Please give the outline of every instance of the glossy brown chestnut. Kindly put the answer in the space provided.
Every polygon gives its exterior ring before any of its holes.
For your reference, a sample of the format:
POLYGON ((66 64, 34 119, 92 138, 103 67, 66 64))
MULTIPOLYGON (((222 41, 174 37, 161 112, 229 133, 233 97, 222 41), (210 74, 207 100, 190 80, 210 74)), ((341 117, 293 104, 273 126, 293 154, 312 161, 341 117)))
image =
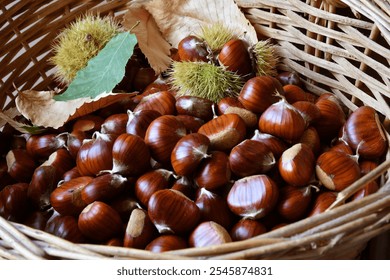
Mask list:
POLYGON ((116 136, 108 134, 103 134, 99 132, 95 132, 91 139, 84 141, 77 155, 76 162, 77 167, 80 174, 84 176, 92 176, 97 175, 100 171, 105 170, 112 170, 112 149, 116 136))
POLYGON ((307 144, 298 143, 289 148, 284 152, 280 158, 278 163, 278 167, 280 174, 286 183, 295 186, 303 186, 309 184, 311 180, 314 175, 315 162, 315 158, 311 148, 307 144))
POLYGON ((110 201, 109 205, 119 213, 124 224, 126 224, 127 223, 131 213, 134 209, 139 209, 143 208, 141 206, 136 198, 130 195, 126 194, 127 195, 121 195, 110 201))
POLYGON ((288 221, 293 222, 298 220, 304 217, 308 210, 311 202, 312 196, 312 187, 310 186, 302 187, 286 186, 280 189, 280 197, 276 208, 280 216, 288 221))
POLYGON ((18 183, 10 185, 3 188, 0 193, 0 215, 4 218, 8 220, 16 222, 20 222, 28 215, 29 207, 27 192, 29 184, 25 183, 18 183))
POLYGON ((154 193, 151 197, 148 204, 148 215, 160 233, 167 233, 184 234, 193 230, 200 219, 200 211, 195 202, 191 200, 179 191, 168 189, 160 190, 154 193))
POLYGON ((335 201, 337 197, 337 192, 326 191, 317 195, 315 199, 312 207, 308 215, 310 217, 317 215, 326 211, 335 201))
POLYGON ((87 139, 88 139, 88 135, 84 131, 78 130, 74 131, 71 131, 73 132, 67 134, 67 138, 66 142, 65 147, 69 152, 74 159, 76 158, 80 148, 82 145, 84 140, 87 139))
POLYGON ((81 243, 86 241, 86 237, 83 235, 79 229, 78 224, 77 218, 73 216, 65 216, 61 215, 56 212, 54 212, 47 222, 45 227, 45 231, 63 239, 76 243, 81 243))
POLYGON ((31 201, 36 208, 41 210, 46 209, 50 206, 50 195, 53 190, 57 187, 58 182, 60 178, 55 167, 50 165, 46 166, 43 165, 36 168, 34 172, 30 183, 28 189, 28 196, 31 201))
POLYGON ((228 151, 243 140, 246 135, 246 127, 245 123, 242 118, 235 114, 224 114, 217 117, 204 124, 203 126, 199 128, 198 133, 202 134, 208 137, 210 141, 210 148, 215 150, 228 151))
POLYGON ((124 191, 127 182, 127 178, 122 176, 119 174, 105 174, 94 178, 84 187, 80 191, 81 199, 85 204, 89 204, 95 201, 102 201, 104 202, 109 201, 124 191))
POLYGON ((375 110, 371 107, 367 106, 362 106, 355 110, 348 118, 345 124, 345 130, 348 143, 352 149, 358 153, 360 157, 368 159, 377 159, 382 157, 389 148, 385 134, 380 122, 379 117, 375 110))
POLYGON ((132 212, 128 221, 124 236, 124 247, 128 247, 132 248, 143 249, 156 237, 158 232, 156 228, 150 219, 148 215, 146 210, 140 209, 134 209, 132 212))
POLYGON ((268 230, 266 228, 263 224, 256 220, 246 219, 241 219, 232 227, 229 233, 233 241, 239 241, 246 240, 264 233, 268 230))
POLYGON ((164 115, 157 118, 151 122, 146 132, 145 137, 145 141, 150 149, 151 155, 153 159, 162 164, 170 165, 171 155, 172 151, 177 143, 186 133, 186 129, 183 123, 174 116, 170 115, 164 115))
POLYGON ((248 49, 244 42, 240 39, 232 39, 225 43, 218 55, 218 60, 221 65, 225 66, 227 70, 234 72, 242 76, 249 76, 252 72, 252 66, 251 59, 249 54, 248 49))
POLYGON ((235 182, 229 192, 227 198, 228 205, 233 213, 244 218, 257 219, 264 217, 275 207, 279 196, 279 191, 277 185, 266 175, 255 175, 246 177, 236 181, 235 182))
POLYGON ((57 212, 62 215, 70 215, 75 216, 79 214, 87 204, 81 199, 81 190, 93 180, 93 177, 87 176, 82 176, 63 183, 53 190, 50 196, 50 203, 53 208, 57 212))
POLYGON ((167 234, 169 235, 162 235, 158 237, 153 240, 147 245, 145 249, 152 252, 156 253, 160 253, 168 251, 175 250, 184 249, 188 247, 188 245, 186 241, 183 237, 176 235, 171 235, 167 234))
POLYGON ((118 136, 115 140, 112 149, 112 168, 111 172, 120 174, 124 176, 138 176, 149 170, 151 167, 150 160, 151 162, 151 157, 149 149, 144 140, 140 136, 125 133, 118 136))
POLYGON ((146 132, 147 128, 148 128, 150 123, 158 117, 162 116, 159 112, 152 110, 142 110, 135 112, 129 110, 127 113, 128 115, 128 121, 126 127, 126 133, 136 135, 144 139, 146 132))
POLYGON ((304 144, 305 144, 310 147, 315 157, 318 156, 321 150, 321 140, 318 134, 316 129, 312 126, 309 126, 303 133, 301 137, 298 142, 304 144))
POLYGON ((78 226, 82 234, 92 240, 101 241, 107 240, 113 237, 120 235, 123 231, 123 224, 119 214, 110 206, 103 202, 95 201, 84 208, 80 214, 78 220, 78 226))
POLYGON ((96 131, 100 131, 102 123, 104 122, 104 118, 103 118, 99 116, 90 114, 90 115, 83 116, 77 119, 74 123, 72 128, 72 132, 76 131, 80 131, 84 132, 88 135, 90 136, 96 131))
POLYGON ((8 169, 7 171, 10 176, 18 182, 22 182, 29 183, 32 177, 34 171, 36 167, 36 164, 33 158, 28 154, 26 150, 18 149, 13 149, 8 152, 6 156, 6 160, 8 169))
POLYGON ((323 153, 318 157, 316 165, 316 173, 317 177, 323 185, 327 188, 332 191, 340 191, 344 189, 357 180, 361 177, 361 173, 359 165, 357 161, 354 157, 347 154, 343 152, 335 151, 328 151, 323 153))
POLYGON ((301 86, 296 85, 292 84, 288 84, 283 86, 283 88, 285 95, 286 100, 291 104, 292 104, 299 101, 306 101, 314 103, 316 101, 316 97, 312 94, 308 93, 303 90, 301 86))
POLYGON ((314 123, 321 117, 321 113, 319 109, 313 102, 307 101, 298 101, 291 104, 299 111, 306 122, 308 126, 314 123))
POLYGON ((185 37, 179 42, 178 47, 178 55, 181 61, 208 61, 208 57, 209 53, 208 54, 207 48, 204 42, 198 37, 193 35, 190 35, 185 37))
POLYGON ((283 87, 277 79, 270 76, 256 76, 256 77, 249 79, 244 85, 238 97, 238 99, 246 109, 250 110, 254 113, 259 114, 263 113, 268 107, 280 99, 274 94, 277 92, 282 95, 284 94, 283 87))
POLYGON ((191 233, 189 239, 189 247, 203 247, 216 245, 220 245, 225 243, 232 242, 232 240, 229 234, 225 228, 218 224, 214 222, 210 221, 206 221, 199 224, 191 233))
POLYGON ((78 170, 76 166, 64 173, 62 178, 63 182, 66 182, 72 179, 79 177, 81 177, 80 172, 79 174, 78 170))
POLYGON ((214 115, 213 112, 213 107, 214 103, 208 99, 195 96, 181 96, 176 99, 176 105, 175 103, 177 114, 182 115, 189 115, 194 117, 199 118, 205 121, 208 121, 212 119, 214 115))
POLYGON ((253 136, 249 139, 253 140, 258 141, 266 145, 271 151, 276 159, 279 159, 283 152, 287 149, 287 145, 284 141, 279 138, 267 133, 263 133, 256 129, 253 136))
POLYGON ((210 191, 214 191, 222 188, 227 185, 230 181, 231 177, 231 171, 229 163, 229 158, 227 154, 221 151, 213 151, 210 153, 211 157, 204 160, 200 165, 195 174, 195 182, 200 188, 204 188, 210 191))
POLYGON ((231 151, 229 157, 229 163, 231 171, 236 175, 240 177, 244 177, 248 176, 267 172, 275 165, 276 161, 274 156, 270 149, 263 143, 254 140, 246 139, 234 147, 231 151))
POLYGON ((135 194, 138 199, 143 206, 147 206, 150 198, 154 192, 164 189, 167 189, 171 187, 172 183, 171 179, 174 174, 173 172, 166 169, 160 169, 152 170, 142 175, 136 180, 135 187, 135 194))
POLYGON ((195 202, 200 210, 201 216, 201 221, 212 221, 217 223, 222 226, 226 229, 229 229, 234 221, 234 216, 228 207, 226 199, 219 195, 211 192, 205 189, 206 188, 201 188, 198 192, 195 202))
POLYGON ((188 115, 177 115, 176 118, 183 123, 186 129, 187 134, 194 133, 196 133, 202 125, 206 124, 205 123, 202 119, 198 118, 188 115))
POLYGON ((321 117, 315 122, 314 127, 316 128, 321 140, 324 142, 328 141, 329 142, 335 138, 336 138, 340 130, 346 121, 346 117, 343 111, 340 103, 336 97, 330 94, 324 94, 316 101, 315 105, 319 108, 321 113, 321 117))
POLYGON ((141 100, 139 104, 135 107, 134 112, 136 112, 142 110, 153 110, 158 112, 162 115, 174 115, 176 112, 176 108, 175 106, 176 100, 172 93, 168 91, 160 91, 155 93, 154 93, 144 96, 141 100))
POLYGON ((106 118, 102 124, 100 129, 101 133, 105 134, 109 134, 120 135, 126 132, 126 128, 128 120, 128 116, 127 113, 117 113, 119 114, 114 114, 106 118))
POLYGON ((192 174, 196 169, 203 159, 210 157, 211 156, 207 153, 209 148, 210 142, 209 138, 203 134, 197 133, 192 133, 182 137, 176 144, 171 154, 171 164, 175 173, 180 176, 188 176, 192 174))
POLYGON ((273 104, 267 108, 259 118, 259 130, 264 133, 267 133, 282 139, 289 143, 293 143, 298 141, 302 135, 307 126, 305 121, 297 109, 291 105, 283 98, 281 100, 273 104))
POLYGON ((221 115, 225 113, 225 110, 229 107, 235 107, 244 108, 244 107, 238 99, 239 98, 235 97, 234 97, 229 96, 225 97, 220 100, 217 105, 218 109, 218 113, 221 115))
POLYGON ((54 152, 58 149, 64 147, 66 142, 67 136, 66 134, 55 135, 57 134, 47 134, 45 135, 33 135, 28 138, 26 145, 26 150, 33 158, 43 160, 41 159, 46 159, 54 152))
POLYGON ((283 86, 288 84, 292 84, 300 87, 302 86, 302 82, 297 72, 284 71, 284 72, 279 73, 276 77, 280 82, 283 86))

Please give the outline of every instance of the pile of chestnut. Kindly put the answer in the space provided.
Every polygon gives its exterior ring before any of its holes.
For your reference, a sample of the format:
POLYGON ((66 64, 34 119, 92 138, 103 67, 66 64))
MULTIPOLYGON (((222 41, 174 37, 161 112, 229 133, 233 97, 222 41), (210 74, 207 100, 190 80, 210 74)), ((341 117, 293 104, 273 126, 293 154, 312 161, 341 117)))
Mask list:
MULTIPOLYGON (((237 97, 224 97, 217 103, 195 96, 177 96, 167 83, 159 79, 149 84, 142 93, 70 122, 58 130, 51 130, 39 135, 21 134, 7 126, 0 132, 0 215, 9 220, 19 222, 77 243, 86 242, 143 249, 159 252, 191 247, 200 247, 247 239, 282 226, 325 211, 335 200, 338 192, 344 189, 377 166, 384 158, 389 146, 377 112, 369 106, 362 106, 350 114, 333 94, 325 93, 318 97, 304 90, 296 74, 284 72, 275 77, 259 76, 248 78, 237 97)), ((355 200, 377 191, 379 187, 377 180, 365 186, 350 199, 355 200)))

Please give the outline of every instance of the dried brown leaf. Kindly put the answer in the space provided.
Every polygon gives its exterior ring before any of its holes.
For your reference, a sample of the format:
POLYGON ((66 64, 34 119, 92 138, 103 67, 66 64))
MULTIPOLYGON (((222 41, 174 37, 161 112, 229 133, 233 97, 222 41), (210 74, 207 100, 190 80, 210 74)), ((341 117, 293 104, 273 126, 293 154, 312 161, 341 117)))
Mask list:
POLYGON ((161 33, 157 26, 155 21, 148 11, 140 7, 130 7, 124 16, 123 23, 124 27, 136 35, 139 46, 147 58, 151 66, 157 74, 162 72, 168 68, 172 61, 170 57, 170 53, 171 45, 163 38, 161 33))
POLYGON ((103 93, 95 98, 82 98, 66 101, 57 101, 52 98, 57 93, 54 91, 42 91, 26 90, 19 93, 15 101, 17 108, 21 114, 32 122, 35 126, 58 128, 62 126, 68 121, 84 115, 86 115, 97 110, 110 105, 124 98, 129 96, 129 94, 135 95, 135 93, 103 93))
POLYGON ((181 39, 190 34, 199 34, 202 27, 216 23, 222 23, 228 28, 232 30, 235 36, 242 38, 250 45, 254 44, 258 41, 256 32, 254 28, 246 18, 237 5, 233 0, 224 1, 218 0, 176 0, 172 1, 160 0, 134 0, 132 3, 147 10, 153 17, 164 38, 176 48, 181 39))

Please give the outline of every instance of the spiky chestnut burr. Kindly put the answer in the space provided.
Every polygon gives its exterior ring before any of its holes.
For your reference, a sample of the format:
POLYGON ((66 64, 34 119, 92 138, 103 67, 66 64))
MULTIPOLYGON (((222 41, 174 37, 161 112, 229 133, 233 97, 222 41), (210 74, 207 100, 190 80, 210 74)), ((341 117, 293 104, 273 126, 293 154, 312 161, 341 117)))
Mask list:
POLYGON ((209 99, 214 102, 218 103, 221 98, 228 96, 237 96, 243 84, 242 78, 236 73, 226 70, 224 66, 219 66, 204 62, 173 62, 170 75, 170 81, 173 89, 177 91, 177 96, 191 95, 209 99))
POLYGON ((250 48, 250 52, 256 73, 257 76, 277 76, 277 70, 276 68, 279 61, 279 57, 277 53, 276 48, 269 40, 260 40, 250 48))
POLYGON ((96 56, 99 51, 107 44, 110 39, 120 32, 119 23, 115 21, 112 17, 105 17, 93 16, 92 14, 88 14, 77 19, 67 27, 58 35, 57 39, 52 48, 54 54, 50 61, 56 68, 55 76, 60 83, 68 84, 74 79, 78 71, 84 68, 92 57, 96 56))

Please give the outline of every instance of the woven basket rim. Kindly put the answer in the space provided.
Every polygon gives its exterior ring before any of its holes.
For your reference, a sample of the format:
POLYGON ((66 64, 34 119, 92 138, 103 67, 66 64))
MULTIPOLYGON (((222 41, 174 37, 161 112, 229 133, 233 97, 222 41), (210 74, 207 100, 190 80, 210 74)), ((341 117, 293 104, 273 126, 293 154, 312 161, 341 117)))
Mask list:
MULTIPOLYGON (((307 78, 305 85, 308 89, 318 94, 324 93, 321 85, 330 85, 334 94, 352 111, 362 105, 355 103, 356 99, 372 106, 386 118, 390 118, 390 108, 386 101, 390 99, 390 91, 386 92, 386 85, 390 89, 390 75, 386 78, 386 62, 378 62, 360 49, 371 49, 384 54, 390 51, 380 44, 390 44, 390 14, 384 9, 386 4, 379 0, 372 0, 369 6, 362 5, 364 1, 340 0, 356 15, 360 14, 362 18, 351 18, 334 12, 340 11, 331 6, 312 7, 310 1, 296 0, 237 0, 236 2, 258 31, 268 34, 275 31, 276 40, 280 45, 279 49, 286 63, 280 70, 294 69, 307 78), (312 18, 305 19, 312 31, 304 33, 296 27, 300 16, 311 14, 312 18), (378 69, 380 75, 371 78, 360 69, 365 66, 378 69), (372 95, 366 96, 366 89, 361 88, 358 81, 349 81, 356 76, 362 77, 372 95), (317 70, 321 67, 329 68, 334 77, 323 75, 317 70), (383 39, 380 43, 366 37, 362 30, 370 31, 369 36, 383 39), (365 59, 357 68, 350 61, 365 59), (356 91, 352 94, 344 95, 348 86, 356 91), (319 22, 328 20, 325 26, 320 26, 319 22), (318 39, 322 36, 329 38, 323 42, 318 39), (324 52, 324 57, 316 56, 319 52, 324 52), (332 61, 326 56, 326 52, 332 56, 332 61), (310 82, 318 78, 319 84, 310 82), (254 23, 255 17, 262 18, 254 23), (299 50, 295 45, 305 47, 299 50), (306 60, 306 65, 299 63, 306 60), (319 33, 315 36, 311 37, 315 32, 319 33)), ((14 258, 18 257, 44 259, 49 258, 92 259, 96 258, 175 259, 210 259, 283 258, 293 259, 298 258, 348 258, 355 257, 370 239, 390 229, 388 222, 390 213, 390 182, 388 173, 390 169, 390 150, 382 164, 352 186, 355 191, 366 183, 381 177, 382 181, 381 191, 358 201, 349 203, 332 209, 327 212, 286 226, 246 241, 204 248, 193 248, 157 254, 141 250, 89 244, 75 244, 21 224, 9 222, 0 217, 0 257, 14 258), (316 248, 312 247, 315 242, 329 240, 316 248), (344 220, 347 224, 338 224, 344 220), (345 255, 352 251, 352 256, 345 255)), ((54 38, 55 27, 44 28, 45 36, 32 32, 28 36, 22 32, 14 37, 4 31, 14 29, 19 31, 34 25, 34 18, 10 20, 15 13, 31 11, 44 14, 44 18, 37 22, 47 23, 60 22, 65 25, 78 13, 88 10, 120 17, 126 9, 129 1, 104 1, 98 5, 92 1, 68 1, 18 1, 8 9, 2 4, 0 26, 8 20, 6 27, 0 30, 0 58, 12 63, 7 64, 16 68, 35 63, 43 80, 39 83, 28 79, 30 73, 11 69, 0 71, 0 93, 5 89, 8 99, 14 98, 15 91, 10 88, 11 80, 17 80, 16 87, 49 86, 50 69, 44 62, 50 56, 46 51, 42 52, 29 45, 29 39, 54 38), (17 56, 20 43, 25 49, 23 56, 24 60, 21 64, 15 57, 9 58, 7 50, 17 56), (56 7, 53 2, 62 4, 56 7), (29 62, 30 56, 33 62, 29 62)), ((344 203, 351 189, 340 195, 335 206, 344 203)), ((1 107, 7 108, 6 98, 2 98, 1 107)), ((44 40, 37 44, 45 45, 48 41, 44 40)))

